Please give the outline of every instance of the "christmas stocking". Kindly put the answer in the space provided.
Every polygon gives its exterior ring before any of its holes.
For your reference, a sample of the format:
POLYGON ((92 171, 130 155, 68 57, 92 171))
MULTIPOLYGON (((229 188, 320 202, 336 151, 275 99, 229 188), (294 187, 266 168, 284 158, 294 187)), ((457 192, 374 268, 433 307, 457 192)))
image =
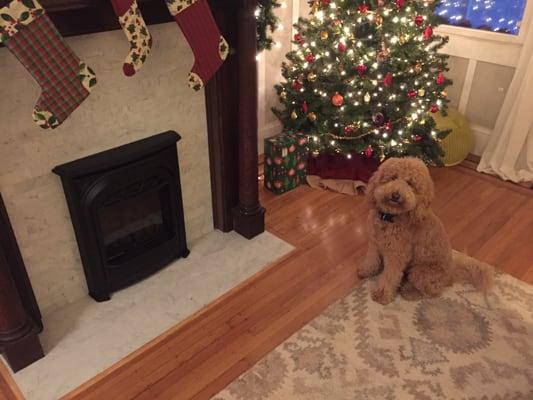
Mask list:
POLYGON ((180 27, 185 37, 192 49, 195 59, 195 63, 189 75, 189 86, 195 90, 199 90, 211 78, 221 65, 227 56, 229 48, 227 43, 221 34, 211 13, 207 0, 166 0, 167 7, 180 27))
POLYGON ((130 51, 124 63, 123 68, 124 74, 128 76, 134 75, 136 71, 140 69, 150 52, 152 43, 152 39, 138 7, 136 0, 111 0, 115 13, 124 32, 130 44, 130 51))
POLYGON ((39 3, 35 0, 14 0, 6 6, 0 9, 0 40, 18 59, 31 74, 41 87, 42 92, 33 111, 33 118, 36 123, 43 128, 54 128, 58 126, 78 107, 89 94, 91 89, 96 83, 95 75, 87 65, 81 62, 63 40, 59 33, 39 3))

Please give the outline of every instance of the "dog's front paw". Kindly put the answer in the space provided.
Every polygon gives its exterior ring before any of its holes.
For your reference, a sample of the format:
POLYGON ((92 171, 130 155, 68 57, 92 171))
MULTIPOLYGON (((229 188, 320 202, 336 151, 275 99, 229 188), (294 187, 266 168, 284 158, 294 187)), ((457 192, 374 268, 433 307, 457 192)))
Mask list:
POLYGON ((372 291, 371 296, 374 301, 383 305, 385 305, 391 303, 394 299, 394 293, 391 292, 382 287, 377 287, 372 291))

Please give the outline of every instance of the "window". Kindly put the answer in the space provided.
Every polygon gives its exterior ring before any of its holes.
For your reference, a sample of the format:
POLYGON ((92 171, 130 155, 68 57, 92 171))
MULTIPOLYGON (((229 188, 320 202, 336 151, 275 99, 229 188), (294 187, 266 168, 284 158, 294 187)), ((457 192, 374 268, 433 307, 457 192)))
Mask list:
POLYGON ((525 5, 527 0, 443 0, 435 13, 447 20, 448 24, 453 25, 516 35, 519 33, 520 25, 524 13, 525 5))

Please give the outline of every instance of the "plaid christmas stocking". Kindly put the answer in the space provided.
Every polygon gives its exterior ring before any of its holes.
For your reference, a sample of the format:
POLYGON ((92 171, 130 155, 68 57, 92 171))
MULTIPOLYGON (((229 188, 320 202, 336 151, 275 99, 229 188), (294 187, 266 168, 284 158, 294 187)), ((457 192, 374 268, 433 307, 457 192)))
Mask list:
POLYGON ((96 83, 95 73, 85 64, 81 63, 79 59, 67 45, 39 3, 35 0, 14 0, 0 10, 0 40, 18 59, 31 74, 43 90, 33 110, 33 118, 36 123, 43 128, 54 128, 58 126, 78 107, 89 94, 91 89, 96 83))
POLYGON ((189 75, 189 86, 196 90, 201 89, 207 81, 211 78, 221 65, 227 56, 229 48, 227 43, 221 34, 215 21, 211 13, 207 0, 166 0, 167 7, 181 29, 193 52, 195 59, 195 63, 189 75))
POLYGON ((147 27, 138 7, 136 0, 111 0, 115 13, 124 32, 130 44, 130 51, 123 65, 123 71, 126 76, 132 76, 141 68, 151 50, 152 39, 147 27))

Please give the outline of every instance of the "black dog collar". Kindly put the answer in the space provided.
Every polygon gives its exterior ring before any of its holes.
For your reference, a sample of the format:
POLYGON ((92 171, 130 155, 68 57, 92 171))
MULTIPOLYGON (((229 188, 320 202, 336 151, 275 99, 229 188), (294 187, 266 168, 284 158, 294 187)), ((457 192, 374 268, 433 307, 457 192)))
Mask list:
POLYGON ((384 213, 380 211, 378 213, 378 218, 383 221, 390 222, 388 223, 393 223, 394 221, 394 214, 384 213))

